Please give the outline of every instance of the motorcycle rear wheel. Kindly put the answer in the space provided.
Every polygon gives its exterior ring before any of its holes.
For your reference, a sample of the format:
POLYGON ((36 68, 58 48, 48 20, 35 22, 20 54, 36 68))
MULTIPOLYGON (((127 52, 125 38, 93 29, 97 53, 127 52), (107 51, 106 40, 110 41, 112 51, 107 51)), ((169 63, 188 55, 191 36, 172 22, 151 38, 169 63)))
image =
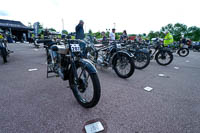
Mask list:
POLYGON ((177 53, 178 53, 178 55, 182 57, 187 57, 185 56, 189 55, 189 49, 185 48, 180 48, 177 53))
POLYGON ((150 61, 150 55, 147 53, 142 52, 139 52, 135 53, 135 61, 134 59, 135 64, 135 68, 138 69, 143 69, 147 67, 149 65, 150 61))
POLYGON ((114 61, 113 68, 116 74, 121 78, 128 78, 132 76, 135 70, 135 66, 134 63, 133 58, 132 58, 125 54, 121 54, 120 56, 116 57, 114 61), (120 68, 121 69, 122 69, 123 72, 127 70, 125 67, 126 66, 127 68, 128 64, 130 68, 129 68, 128 72, 125 73, 125 74, 121 72, 120 68))
POLYGON ((171 52, 167 51, 160 51, 156 53, 155 59, 158 64, 164 66, 169 65, 173 60, 173 54, 171 52), (168 56, 169 60, 167 61, 166 60, 167 58, 168 55, 169 57, 168 56), (161 61, 165 61, 167 62, 163 62, 161 61))

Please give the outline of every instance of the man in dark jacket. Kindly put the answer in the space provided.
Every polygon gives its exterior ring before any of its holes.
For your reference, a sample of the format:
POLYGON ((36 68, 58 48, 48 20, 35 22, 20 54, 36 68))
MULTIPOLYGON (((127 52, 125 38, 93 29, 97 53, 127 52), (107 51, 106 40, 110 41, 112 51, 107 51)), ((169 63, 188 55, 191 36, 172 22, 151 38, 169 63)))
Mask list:
MULTIPOLYGON (((76 31, 76 39, 80 39, 83 40, 85 38, 83 26, 84 24, 83 20, 80 20, 78 25, 77 25, 75 29, 76 31)), ((80 45, 81 48, 83 53, 83 56, 86 57, 86 44, 83 42, 81 42, 80 45)))
POLYGON ((83 20, 80 20, 79 24, 77 25, 75 29, 76 31, 76 39, 84 39, 85 38, 83 26, 84 24, 83 20))

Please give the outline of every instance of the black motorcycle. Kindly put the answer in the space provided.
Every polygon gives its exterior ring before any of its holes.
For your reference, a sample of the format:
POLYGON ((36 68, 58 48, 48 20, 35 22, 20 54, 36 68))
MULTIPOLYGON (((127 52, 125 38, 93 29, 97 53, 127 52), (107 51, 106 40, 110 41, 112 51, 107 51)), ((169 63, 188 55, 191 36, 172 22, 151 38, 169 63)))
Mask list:
POLYGON ((142 46, 145 44, 136 43, 138 42, 132 42, 134 43, 129 43, 127 46, 127 48, 130 52, 134 54, 134 58, 133 56, 134 60, 135 68, 138 69, 143 69, 147 67, 150 63, 150 57, 149 50, 146 48, 142 46))
POLYGON ((94 45, 93 43, 89 43, 86 50, 87 52, 87 58, 91 60, 94 64, 105 68, 112 67, 117 75, 121 78, 129 78, 134 73, 135 67, 133 59, 134 55, 132 53, 125 49, 123 49, 120 43, 113 42, 106 46, 104 45, 94 45))
POLYGON ((174 43, 170 45, 169 46, 172 50, 173 53, 177 53, 179 56, 184 57, 188 56, 189 54, 189 50, 188 45, 181 43, 174 43))
POLYGON ((151 40, 153 41, 153 45, 152 45, 148 47, 150 49, 151 59, 153 59, 155 55, 155 59, 158 64, 161 65, 166 66, 164 65, 168 65, 173 61, 173 57, 172 50, 170 48, 166 47, 163 46, 162 40, 160 40, 158 38, 151 40), (154 49, 154 52, 152 52, 152 49, 154 49))
POLYGON ((63 42, 51 42, 50 40, 44 41, 45 45, 44 47, 47 49, 47 78, 52 77, 48 74, 53 73, 60 77, 64 80, 69 80, 69 85, 72 90, 75 97, 80 104, 81 105, 86 108, 91 108, 93 107, 99 102, 100 98, 101 90, 100 83, 95 66, 88 60, 83 58, 82 57, 82 53, 79 44, 80 44, 80 40, 72 40, 68 39, 63 42))
POLYGON ((7 58, 9 54, 8 50, 7 50, 5 42, 2 40, 0 40, 0 56, 2 56, 4 64, 5 63, 7 62, 7 58))

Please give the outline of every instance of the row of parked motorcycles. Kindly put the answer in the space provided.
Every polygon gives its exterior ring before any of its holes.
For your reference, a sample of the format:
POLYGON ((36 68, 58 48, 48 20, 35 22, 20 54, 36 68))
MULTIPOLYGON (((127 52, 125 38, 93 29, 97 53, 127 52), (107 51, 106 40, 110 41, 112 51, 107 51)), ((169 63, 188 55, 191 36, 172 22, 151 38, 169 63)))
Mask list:
POLYGON ((68 39, 58 40, 53 41, 50 39, 39 40, 37 43, 43 43, 46 51, 47 67, 47 78, 54 77, 61 77, 64 81, 69 80, 69 86, 78 102, 85 108, 91 108, 95 106, 99 101, 101 93, 101 87, 100 82, 96 68, 98 67, 105 68, 112 68, 115 72, 120 78, 127 78, 131 77, 134 73, 135 69, 142 69, 146 68, 149 64, 151 60, 155 59, 158 64, 165 66, 170 64, 173 60, 173 52, 176 50, 179 55, 183 57, 189 54, 184 52, 187 47, 183 46, 178 49, 173 49, 169 47, 164 47, 162 42, 159 38, 153 39, 151 44, 145 43, 146 42, 141 43, 125 40, 127 41, 113 41, 106 44, 94 44, 94 43, 91 37, 87 37, 85 40, 81 40, 77 39, 73 40, 68 37, 68 39), (84 51, 81 45, 84 44, 85 46, 84 51))

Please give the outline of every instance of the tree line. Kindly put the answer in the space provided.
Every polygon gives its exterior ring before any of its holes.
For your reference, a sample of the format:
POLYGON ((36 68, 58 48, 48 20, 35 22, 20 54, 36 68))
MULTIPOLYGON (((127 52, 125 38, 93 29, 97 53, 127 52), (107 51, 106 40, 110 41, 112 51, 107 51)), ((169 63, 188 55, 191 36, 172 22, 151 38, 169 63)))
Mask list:
MULTIPOLYGON (((196 26, 194 26, 188 27, 187 25, 179 23, 175 23, 177 24, 169 24, 165 26, 161 27, 160 31, 150 31, 148 35, 147 34, 148 39, 156 38, 157 37, 164 38, 164 31, 168 30, 173 36, 175 41, 179 41, 180 40, 182 35, 184 35, 184 37, 192 40, 193 41, 200 41, 200 28, 196 26)), ((98 38, 102 38, 102 36, 101 32, 97 32, 93 33, 91 29, 88 31, 90 32, 85 34, 90 34, 94 36, 98 39, 98 38)), ((122 34, 122 32, 117 32, 116 35, 116 39, 119 39, 122 34)), ((41 31, 45 28, 42 27, 44 26, 40 24, 39 27, 39 31, 41 31)), ((49 28, 48 30, 56 32, 57 31, 53 28, 49 28)), ((68 34, 67 30, 63 30, 62 33, 67 34, 68 34)), ((136 34, 129 34, 129 36, 136 36, 136 34)), ((109 32, 107 30, 106 35, 107 36, 109 36, 109 32)), ((141 36, 146 36, 145 32, 144 34, 141 34, 141 36)), ((32 28, 32 25, 31 26, 32 28)))
POLYGON ((187 27, 187 25, 179 23, 175 23, 177 24, 172 25, 174 24, 169 24, 165 26, 161 27, 160 31, 155 31, 157 32, 151 31, 150 31, 149 35, 148 33, 148 37, 151 39, 152 38, 159 37, 163 38, 165 36, 163 32, 166 30, 168 30, 173 36, 175 41, 179 41, 180 40, 182 35, 184 35, 185 38, 188 38, 192 40, 193 41, 200 41, 200 28, 196 26, 187 27))

